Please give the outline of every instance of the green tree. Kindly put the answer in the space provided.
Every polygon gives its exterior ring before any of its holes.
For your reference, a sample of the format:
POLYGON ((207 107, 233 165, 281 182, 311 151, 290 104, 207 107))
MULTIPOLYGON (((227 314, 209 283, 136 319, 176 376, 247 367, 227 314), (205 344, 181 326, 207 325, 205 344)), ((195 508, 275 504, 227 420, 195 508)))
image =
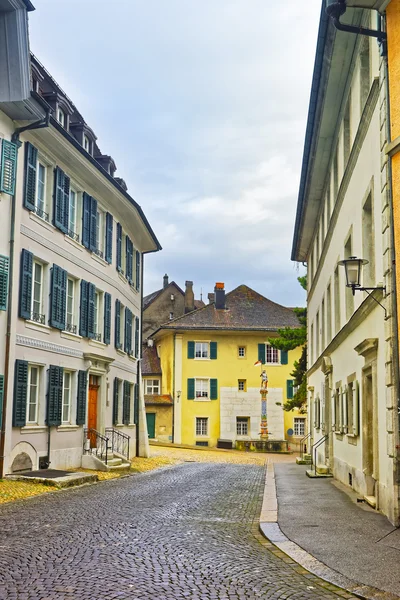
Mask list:
MULTIPOLYGON (((283 408, 286 411, 290 411, 297 407, 301 412, 306 412, 307 394, 307 347, 306 343, 307 339, 307 308, 295 308, 294 311, 298 318, 300 327, 296 328, 290 328, 288 327, 278 330, 278 338, 268 340, 272 346, 278 349, 286 351, 292 350, 299 346, 303 347, 299 360, 294 362, 294 369, 291 373, 296 391, 293 398, 284 403, 283 408)), ((297 278, 303 289, 307 290, 307 275, 297 278)))

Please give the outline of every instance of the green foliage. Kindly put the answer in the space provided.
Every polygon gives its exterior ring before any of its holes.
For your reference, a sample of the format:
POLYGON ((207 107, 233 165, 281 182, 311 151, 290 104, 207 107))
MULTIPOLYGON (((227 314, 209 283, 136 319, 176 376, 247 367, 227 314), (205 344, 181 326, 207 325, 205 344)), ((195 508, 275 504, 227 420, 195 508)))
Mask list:
MULTIPOLYGON (((307 338, 307 308, 295 308, 294 311, 299 321, 300 327, 296 328, 290 328, 288 327, 278 330, 278 337, 269 340, 270 345, 280 350, 289 351, 301 346, 303 347, 299 361, 294 361, 294 369, 291 375, 294 380, 294 385, 297 389, 292 399, 288 400, 283 406, 285 411, 290 411, 297 407, 301 413, 306 411, 307 391, 307 348, 306 344, 307 338)), ((307 275, 297 278, 303 289, 307 290, 307 275)))

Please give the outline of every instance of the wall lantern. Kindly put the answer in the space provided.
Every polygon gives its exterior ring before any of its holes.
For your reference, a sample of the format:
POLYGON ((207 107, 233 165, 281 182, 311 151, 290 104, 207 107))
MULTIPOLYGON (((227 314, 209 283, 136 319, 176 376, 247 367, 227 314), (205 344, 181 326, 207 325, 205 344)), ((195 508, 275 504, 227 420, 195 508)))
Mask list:
POLYGON ((176 393, 177 399, 177 401, 178 403, 181 396, 181 392, 179 389, 176 393))
MULTIPOLYGON (((338 262, 338 265, 345 267, 346 286, 352 289, 352 293, 354 297, 356 290, 365 291, 370 295, 370 291, 381 290, 385 293, 386 287, 382 286, 372 287, 365 287, 361 286, 361 277, 362 267, 370 261, 352 256, 348 258, 338 262)), ((375 301, 386 311, 385 307, 373 296, 372 296, 375 301)))

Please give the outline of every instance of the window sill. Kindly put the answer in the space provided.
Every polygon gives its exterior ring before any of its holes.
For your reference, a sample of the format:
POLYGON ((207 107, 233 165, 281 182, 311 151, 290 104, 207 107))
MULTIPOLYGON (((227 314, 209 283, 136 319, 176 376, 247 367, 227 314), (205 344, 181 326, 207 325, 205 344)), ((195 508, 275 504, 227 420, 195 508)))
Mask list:
POLYGON ((358 434, 354 434, 348 433, 345 435, 349 438, 355 438, 359 437, 358 434))
POLYGON ((91 254, 92 259, 99 263, 100 264, 104 266, 109 266, 109 263, 103 259, 98 256, 98 255, 93 252, 91 254))
POLYGON ((40 331, 49 335, 51 331, 51 327, 45 324, 41 324, 35 321, 30 320, 26 320, 25 323, 25 327, 36 331, 40 331))
POLYGON ((128 355, 129 359, 133 362, 137 362, 138 358, 133 355, 128 355))
POLYGON ((127 283, 127 280, 125 276, 124 275, 123 276, 121 272, 117 271, 118 273, 118 275, 122 282, 127 283))
POLYGON ((64 234, 64 238, 66 242, 70 244, 82 252, 84 249, 84 248, 80 242, 78 242, 66 234, 64 234))
POLYGON ((208 402, 212 400, 209 398, 195 398, 194 401, 201 402, 208 402))
POLYGON ((32 220, 49 231, 53 231, 56 229, 55 228, 50 222, 46 221, 42 218, 37 215, 34 212, 30 211, 29 215, 32 220))
POLYGON ((106 348, 107 346, 108 345, 103 342, 97 341, 93 339, 89 339, 89 345, 94 347, 101 348, 106 348))
POLYGON ((60 337, 67 339, 69 339, 76 342, 79 342, 82 338, 83 337, 78 334, 74 334, 70 332, 66 331, 61 331, 60 333, 60 337))
POLYGON ((126 356, 126 352, 124 352, 124 351, 120 349, 116 349, 116 351, 119 355, 124 356, 126 356))
POLYGON ((199 361, 204 361, 202 362, 209 361, 211 360, 211 358, 203 358, 195 357, 194 360, 199 361))
POLYGON ((68 424, 64 424, 62 425, 57 427, 57 431, 61 431, 59 432, 66 431, 75 431, 79 429, 81 427, 77 425, 68 424))
POLYGON ((47 431, 48 430, 47 426, 37 425, 27 425, 25 426, 20 428, 21 433, 42 433, 47 431))

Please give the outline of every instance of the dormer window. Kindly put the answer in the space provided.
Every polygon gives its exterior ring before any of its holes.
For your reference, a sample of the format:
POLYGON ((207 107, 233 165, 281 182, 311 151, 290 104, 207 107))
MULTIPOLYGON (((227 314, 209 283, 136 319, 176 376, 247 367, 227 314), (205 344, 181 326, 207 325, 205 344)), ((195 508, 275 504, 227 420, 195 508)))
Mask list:
POLYGON ((57 119, 59 123, 62 127, 65 127, 66 125, 66 115, 62 109, 58 108, 57 113, 57 119))
POLYGON ((90 141, 87 135, 84 135, 83 138, 83 146, 85 150, 89 153, 90 153, 90 141))

